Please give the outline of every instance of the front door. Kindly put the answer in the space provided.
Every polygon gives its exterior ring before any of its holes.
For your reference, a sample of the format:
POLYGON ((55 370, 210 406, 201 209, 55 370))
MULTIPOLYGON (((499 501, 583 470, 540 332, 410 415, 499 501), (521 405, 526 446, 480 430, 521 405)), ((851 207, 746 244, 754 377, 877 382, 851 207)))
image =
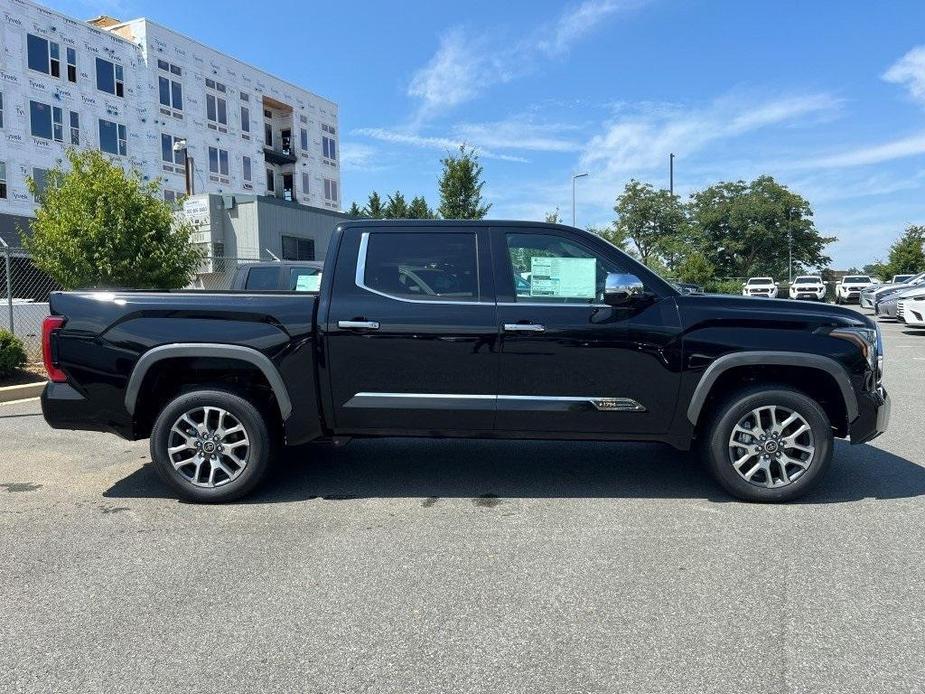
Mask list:
POLYGON ((335 427, 339 434, 375 433, 488 432, 493 428, 497 385, 497 318, 491 279, 487 228, 436 229, 409 225, 347 229, 339 250, 326 331, 326 340, 335 427))
POLYGON ((625 307, 611 307, 603 302, 604 283, 609 272, 632 273, 634 266, 603 242, 585 245, 570 234, 553 230, 512 227, 493 230, 496 286, 501 344, 497 428, 507 432, 610 434, 616 435, 661 433, 668 429, 674 411, 680 376, 675 363, 679 348, 680 330, 674 298, 654 296, 625 307))

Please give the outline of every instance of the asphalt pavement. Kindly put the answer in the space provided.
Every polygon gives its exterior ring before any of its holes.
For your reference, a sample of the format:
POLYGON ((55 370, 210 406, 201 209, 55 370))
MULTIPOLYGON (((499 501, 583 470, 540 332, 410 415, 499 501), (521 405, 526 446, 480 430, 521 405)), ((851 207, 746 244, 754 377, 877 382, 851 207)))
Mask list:
POLYGON ((129 443, 110 435, 49 430, 35 401, 0 406, 0 692, 493 692, 925 692, 925 334, 885 322, 886 383, 894 402, 889 433, 865 446, 839 442, 831 472, 813 495, 787 505, 751 505, 731 500, 705 475, 695 458, 660 445, 629 444, 402 440, 355 441, 345 448, 309 445, 289 452, 259 493, 240 504, 198 507, 172 499, 150 467, 146 442, 129 443))

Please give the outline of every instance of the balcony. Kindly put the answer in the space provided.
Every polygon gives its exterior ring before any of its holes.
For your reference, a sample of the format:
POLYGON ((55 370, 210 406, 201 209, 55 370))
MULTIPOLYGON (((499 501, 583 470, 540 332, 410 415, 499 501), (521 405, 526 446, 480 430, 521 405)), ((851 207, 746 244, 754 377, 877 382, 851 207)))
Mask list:
POLYGON ((283 148, 279 149, 264 146, 265 161, 272 164, 281 166, 283 165, 296 163, 297 157, 287 143, 283 143, 283 148))

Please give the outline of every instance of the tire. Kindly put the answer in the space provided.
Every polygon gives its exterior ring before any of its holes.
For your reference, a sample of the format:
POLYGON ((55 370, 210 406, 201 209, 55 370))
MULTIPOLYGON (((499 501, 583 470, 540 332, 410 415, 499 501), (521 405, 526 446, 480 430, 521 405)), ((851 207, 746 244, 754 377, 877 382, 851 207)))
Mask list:
POLYGON ((252 402, 239 395, 224 390, 204 389, 180 395, 165 406, 155 422, 150 439, 151 458, 160 477, 181 499, 202 503, 217 503, 230 501, 246 495, 258 485, 267 472, 274 448, 264 416, 252 402))
POLYGON ((739 499, 757 502, 783 502, 795 499, 808 492, 821 480, 831 463, 833 451, 833 432, 827 415, 815 401, 803 393, 786 386, 767 386, 738 391, 717 407, 702 443, 703 459, 711 473, 724 489, 739 499), (735 445, 750 440, 748 447, 735 445), (807 428, 803 433, 796 433, 804 424, 807 428), (734 460, 742 461, 738 472, 734 460), (776 421, 776 427, 771 426, 772 415, 776 421), (790 415, 797 415, 789 425, 790 415))

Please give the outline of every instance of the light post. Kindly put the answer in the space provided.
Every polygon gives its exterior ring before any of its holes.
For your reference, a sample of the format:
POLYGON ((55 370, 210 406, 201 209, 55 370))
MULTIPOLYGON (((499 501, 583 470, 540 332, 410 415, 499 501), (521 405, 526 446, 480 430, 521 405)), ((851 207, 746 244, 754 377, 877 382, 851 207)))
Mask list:
POLYGON ((788 284, 791 285, 793 281, 792 272, 792 206, 788 210, 788 284))
POLYGON ((188 151, 187 141, 183 139, 176 141, 173 145, 173 152, 184 152, 184 170, 185 178, 186 196, 188 197, 194 194, 194 183, 192 174, 193 168, 193 163, 188 151))
POLYGON ((577 179, 580 178, 589 176, 589 173, 585 172, 572 176, 572 227, 576 226, 576 188, 575 184, 577 179))
POLYGON ((669 187, 670 195, 673 196, 673 181, 674 177, 673 162, 675 157, 675 153, 670 153, 669 158, 669 187))

